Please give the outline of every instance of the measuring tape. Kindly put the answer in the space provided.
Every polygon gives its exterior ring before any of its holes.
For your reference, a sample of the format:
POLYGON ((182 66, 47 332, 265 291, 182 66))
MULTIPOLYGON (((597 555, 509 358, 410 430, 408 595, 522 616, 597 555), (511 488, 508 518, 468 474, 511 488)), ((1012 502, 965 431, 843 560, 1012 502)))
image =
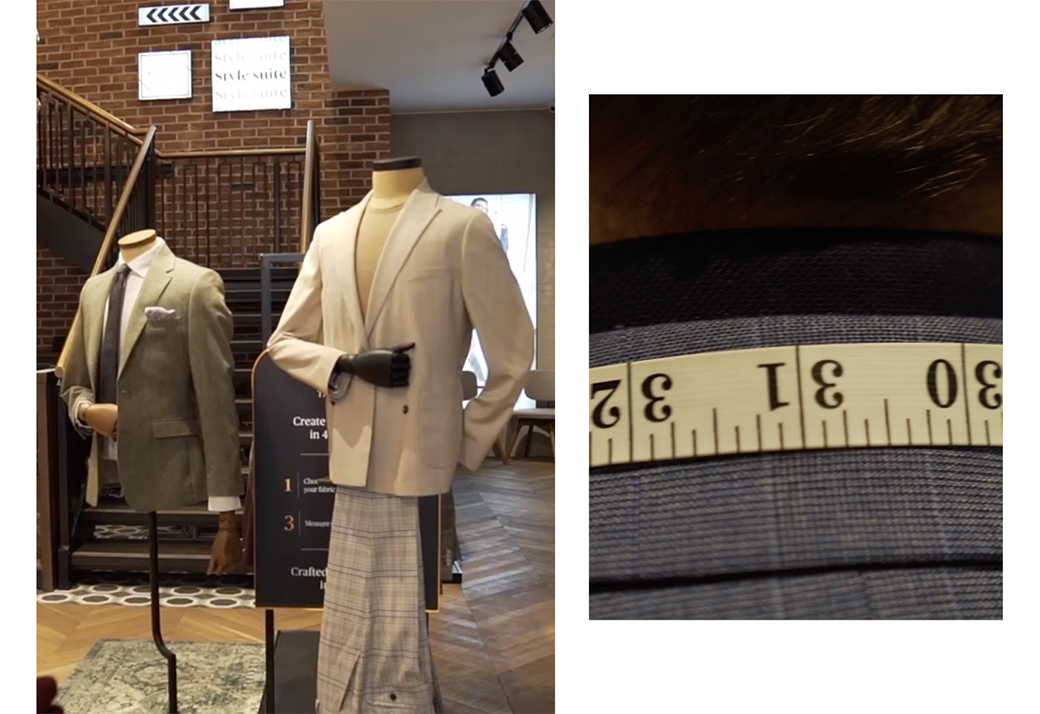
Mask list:
POLYGON ((590 466, 682 459, 732 454, 860 447, 918 446, 1002 446, 1002 345, 947 343, 860 343, 774 347, 690 355, 590 368, 590 466))

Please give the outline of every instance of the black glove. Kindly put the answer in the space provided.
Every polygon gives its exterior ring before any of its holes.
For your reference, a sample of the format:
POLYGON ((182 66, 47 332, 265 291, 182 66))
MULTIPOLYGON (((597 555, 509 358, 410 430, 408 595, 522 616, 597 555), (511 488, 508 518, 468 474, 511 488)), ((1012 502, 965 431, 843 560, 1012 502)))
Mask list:
POLYGON ((410 356, 406 353, 414 347, 414 343, 406 345, 400 345, 391 350, 381 349, 367 351, 356 355, 344 355, 337 360, 335 371, 356 376, 376 386, 390 388, 408 386, 410 371, 410 356))

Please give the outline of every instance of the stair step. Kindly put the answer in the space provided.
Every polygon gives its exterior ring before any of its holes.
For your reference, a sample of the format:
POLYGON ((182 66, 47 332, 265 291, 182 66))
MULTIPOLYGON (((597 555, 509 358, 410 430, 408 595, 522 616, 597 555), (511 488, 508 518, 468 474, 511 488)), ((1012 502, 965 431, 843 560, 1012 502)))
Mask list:
MULTIPOLYGON (((225 289, 225 301, 234 312, 236 306, 253 306, 258 310, 262 296, 260 285, 255 286, 229 288, 225 289)), ((282 305, 287 301, 291 291, 292 285, 275 284, 272 288, 271 296, 273 304, 277 306, 282 305)))
MULTIPOLYGON (((72 568, 88 570, 148 571, 149 545, 147 541, 117 542, 113 541, 98 541, 83 544, 71 554, 72 568)), ((204 573, 208 565, 212 547, 209 542, 164 542, 158 550, 158 559, 159 571, 165 573, 175 572, 204 573)), ((232 569, 232 573, 244 574, 251 571, 240 565, 232 569)))
MULTIPOLYGON (((84 509, 80 520, 85 523, 112 525, 147 525, 149 514, 132 510, 125 502, 109 500, 101 502, 98 506, 84 509)), ((214 527, 217 522, 217 515, 209 511, 205 503, 173 510, 157 512, 158 526, 195 526, 214 527)), ((237 512, 240 530, 242 526, 241 520, 242 512, 240 508, 237 512)))
MULTIPOLYGON (((233 317, 236 323, 244 323, 260 325, 262 318, 262 313, 258 311, 245 312, 235 313, 233 317)), ((272 327, 277 324, 277 320, 281 317, 281 311, 272 311, 272 327)))
POLYGON ((237 340, 232 340, 231 345, 233 351, 237 352, 258 354, 264 350, 264 342, 260 339, 239 339, 237 340))
MULTIPOLYGON (((261 271, 259 266, 245 268, 220 268, 217 271, 225 282, 260 281, 261 271)), ((294 280, 298 273, 297 267, 291 264, 275 265, 271 269, 271 273, 272 279, 283 279, 294 280)))

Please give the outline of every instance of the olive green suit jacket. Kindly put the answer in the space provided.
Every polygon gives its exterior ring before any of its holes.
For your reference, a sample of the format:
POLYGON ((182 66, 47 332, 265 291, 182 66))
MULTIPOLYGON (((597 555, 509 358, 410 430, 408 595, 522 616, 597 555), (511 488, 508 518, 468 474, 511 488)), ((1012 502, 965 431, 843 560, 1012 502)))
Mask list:
MULTIPOLYGON (((131 508, 140 511, 166 510, 197 503, 213 496, 241 496, 244 490, 239 455, 239 426, 233 383, 232 318, 224 300, 223 283, 218 273, 177 257, 164 244, 148 271, 129 321, 120 358, 118 381, 118 472, 124 496, 131 508), (153 306, 175 311, 171 319, 157 320, 147 318, 145 308, 153 306)), ((94 402, 105 310, 115 275, 113 268, 88 280, 81 293, 79 326, 70 337, 71 342, 62 383, 62 394, 75 424, 74 406, 81 398, 94 402)), ((89 460, 86 501, 96 506, 99 487, 99 436, 90 434, 93 442, 89 460)))

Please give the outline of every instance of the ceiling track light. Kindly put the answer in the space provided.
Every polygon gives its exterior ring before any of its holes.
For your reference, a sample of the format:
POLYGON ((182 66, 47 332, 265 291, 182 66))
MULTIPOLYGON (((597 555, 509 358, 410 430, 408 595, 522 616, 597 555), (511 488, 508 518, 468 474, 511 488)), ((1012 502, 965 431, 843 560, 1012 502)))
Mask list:
POLYGON ((553 21, 539 0, 530 0, 524 7, 521 12, 528 22, 535 34, 539 34, 552 25, 553 21))
POLYGON ((515 49, 511 42, 511 38, 507 38, 500 48, 497 53, 507 70, 511 72, 521 65, 524 61, 522 57, 515 49))
POLYGON ((488 93, 492 97, 499 96, 504 90, 504 86, 492 66, 488 66, 484 71, 482 78, 483 83, 488 93))
POLYGON ((525 62, 512 44, 513 34, 525 18, 534 32, 538 34, 553 25, 553 21, 539 0, 529 0, 525 4, 512 23, 501 44, 492 57, 490 62, 484 70, 482 81, 491 98, 497 96, 504 91, 504 87, 495 70, 496 62, 501 61, 510 73, 525 62))

